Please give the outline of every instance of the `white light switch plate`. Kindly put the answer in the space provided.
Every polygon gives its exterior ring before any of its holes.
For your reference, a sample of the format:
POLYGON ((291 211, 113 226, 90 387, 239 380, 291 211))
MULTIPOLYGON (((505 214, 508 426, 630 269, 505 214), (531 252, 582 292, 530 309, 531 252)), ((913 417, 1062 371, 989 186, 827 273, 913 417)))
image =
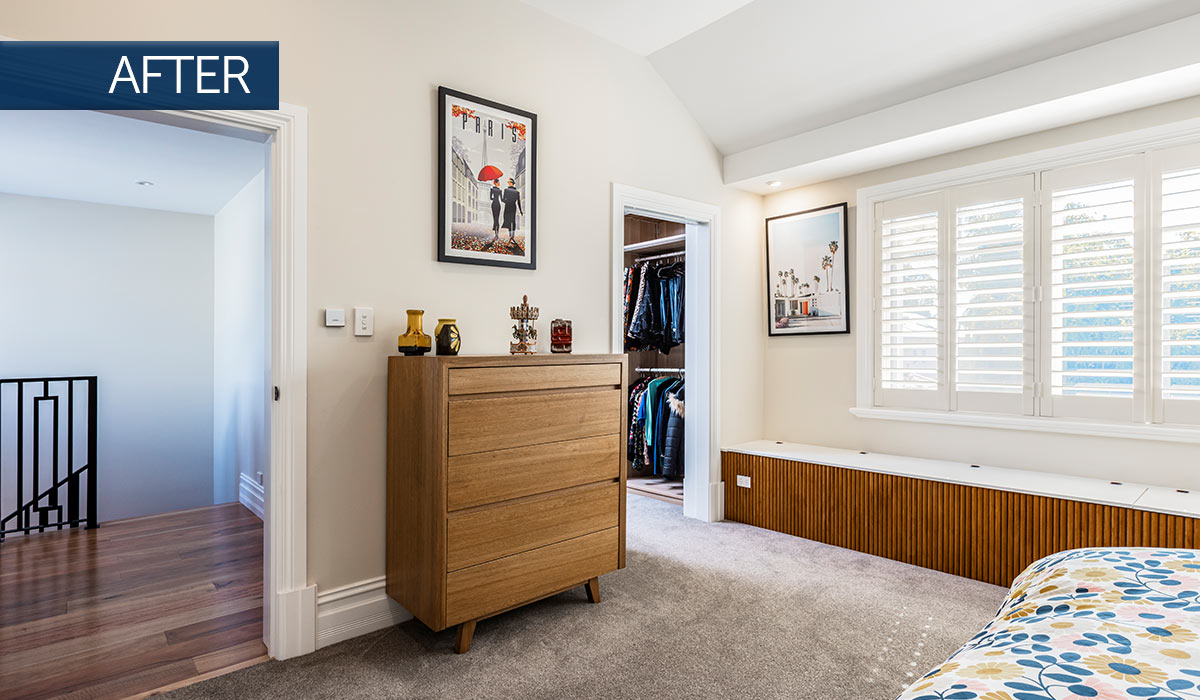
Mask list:
POLYGON ((374 331, 373 309, 369 307, 354 307, 354 336, 372 336, 374 331))
POLYGON ((345 327, 345 322, 344 309, 338 308, 327 308, 325 311, 325 327, 345 327))
POLYGON ((751 477, 748 475, 742 475, 738 474, 740 475, 736 475, 736 486, 746 488, 751 488, 751 477))

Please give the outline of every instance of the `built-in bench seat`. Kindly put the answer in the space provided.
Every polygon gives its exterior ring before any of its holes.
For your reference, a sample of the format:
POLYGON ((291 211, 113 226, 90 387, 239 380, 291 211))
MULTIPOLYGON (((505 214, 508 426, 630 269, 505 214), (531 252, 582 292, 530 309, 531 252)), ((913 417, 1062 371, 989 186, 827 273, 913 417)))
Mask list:
POLYGON ((725 518, 1005 586, 1029 563, 1056 551, 1081 547, 1142 546, 1188 548, 1200 545, 1200 494, 1188 490, 1031 471, 773 441, 753 441, 722 449, 725 518))

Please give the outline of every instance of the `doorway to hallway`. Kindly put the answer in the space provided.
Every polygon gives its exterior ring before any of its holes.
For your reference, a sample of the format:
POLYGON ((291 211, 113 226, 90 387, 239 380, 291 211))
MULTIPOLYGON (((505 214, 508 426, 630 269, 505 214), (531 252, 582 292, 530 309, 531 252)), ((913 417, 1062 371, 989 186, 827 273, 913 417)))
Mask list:
POLYGON ((35 310, 40 322, 0 343, 0 378, 40 380, 5 382, 0 393, 0 518, 7 519, 0 557, 0 686, 26 697, 55 696, 76 685, 93 697, 123 697, 264 657, 264 516, 269 471, 270 361, 269 146, 261 133, 245 139, 94 112, 0 114, 0 142, 7 157, 0 167, 0 249, 19 265, 0 282, 0 296, 35 310), (72 375, 91 378, 74 405, 72 375), (28 662, 15 668, 13 648, 28 662))

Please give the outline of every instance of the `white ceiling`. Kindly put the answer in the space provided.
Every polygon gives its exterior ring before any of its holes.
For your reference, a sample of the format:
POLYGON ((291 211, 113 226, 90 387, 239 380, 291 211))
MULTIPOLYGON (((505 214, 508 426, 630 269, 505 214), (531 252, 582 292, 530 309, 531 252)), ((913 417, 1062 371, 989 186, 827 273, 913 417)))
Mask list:
POLYGON ((632 0, 597 2, 590 0, 524 0, 546 12, 644 54, 726 156, 792 136, 1200 12, 1200 0, 836 0, 766 0, 740 1, 632 0))
POLYGON ((0 192, 209 215, 217 213, 243 186, 264 168, 266 148, 263 143, 102 113, 82 111, 0 111, 0 192), (153 182, 153 186, 137 185, 142 180, 153 182))
POLYGON ((641 55, 648 55, 690 34, 747 4, 753 0, 601 0, 522 0, 527 4, 597 35, 641 55))

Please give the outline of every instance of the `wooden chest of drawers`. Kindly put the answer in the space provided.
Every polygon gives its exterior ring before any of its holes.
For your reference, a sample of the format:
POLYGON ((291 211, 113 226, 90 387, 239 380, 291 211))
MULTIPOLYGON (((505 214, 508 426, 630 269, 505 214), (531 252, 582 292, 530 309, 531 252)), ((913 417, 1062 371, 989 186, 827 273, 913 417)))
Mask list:
POLYGON ((590 600, 599 602, 598 576, 625 566, 625 491, 626 359, 624 355, 498 356, 389 357, 388 381, 387 516, 387 593, 435 632, 459 624, 456 651, 467 651, 476 621, 584 584, 590 600))

